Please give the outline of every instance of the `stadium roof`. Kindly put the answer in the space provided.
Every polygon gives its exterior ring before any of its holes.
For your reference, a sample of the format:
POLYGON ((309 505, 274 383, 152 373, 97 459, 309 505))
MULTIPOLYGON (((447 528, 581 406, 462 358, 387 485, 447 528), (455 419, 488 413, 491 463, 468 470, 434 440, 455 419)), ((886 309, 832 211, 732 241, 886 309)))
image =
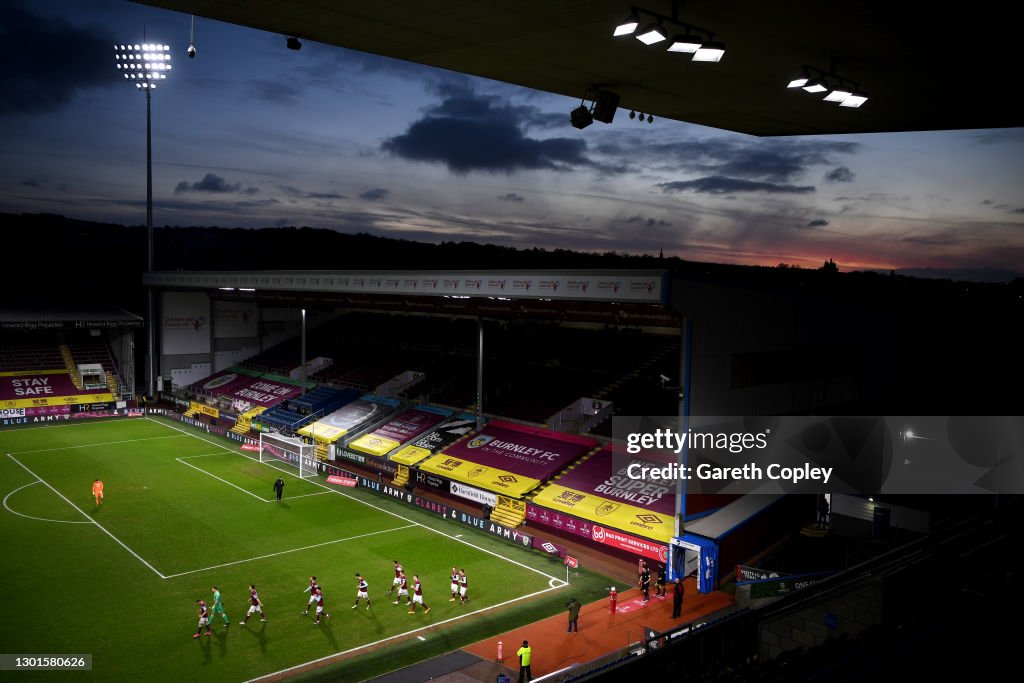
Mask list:
POLYGON ((143 318, 116 307, 99 305, 64 305, 48 303, 46 305, 16 304, 6 304, 0 307, 0 330, 23 330, 27 331, 40 330, 135 328, 143 327, 143 318))
POLYGON ((327 306, 415 314, 596 323, 621 326, 672 328, 677 331, 682 318, 668 306, 669 280, 667 271, 648 270, 421 271, 298 271, 162 271, 143 274, 143 284, 165 289, 204 290, 216 298, 251 300, 295 306, 327 306))
POLYGON ((622 0, 448 0, 426 3, 409 0, 374 2, 303 0, 270 3, 247 0, 135 0, 142 3, 281 34, 281 51, 287 35, 515 84, 580 100, 593 85, 620 94, 620 109, 761 136, 852 133, 1024 126, 1024 111, 1007 92, 1022 62, 1010 5, 983 0, 959 6, 900 0, 786 0, 782 2, 691 0, 676 3, 679 20, 710 32, 727 47, 721 63, 692 63, 689 55, 668 53, 658 45, 646 47, 630 36, 613 39, 612 30, 634 7, 640 9, 641 26, 655 13, 672 16, 672 0, 646 0, 638 5, 622 0), (860 109, 834 107, 786 86, 806 65, 829 72, 835 60, 835 74, 858 84, 871 98, 860 109))

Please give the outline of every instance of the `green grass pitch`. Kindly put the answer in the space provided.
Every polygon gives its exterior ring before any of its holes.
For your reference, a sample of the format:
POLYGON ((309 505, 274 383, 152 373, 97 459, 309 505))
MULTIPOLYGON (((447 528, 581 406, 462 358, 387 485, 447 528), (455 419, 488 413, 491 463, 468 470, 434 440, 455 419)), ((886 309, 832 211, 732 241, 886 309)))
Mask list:
POLYGON ((4 543, 0 574, 5 609, 0 634, 6 654, 93 654, 92 673, 20 673, 17 680, 65 679, 115 681, 248 680, 350 651, 352 658, 303 678, 358 681, 560 611, 570 593, 585 601, 604 595, 608 579, 581 571, 567 588, 562 563, 367 491, 326 487, 320 479, 302 480, 286 464, 260 463, 238 450, 239 444, 167 420, 149 418, 82 422, 0 432, 0 534, 4 543), (431 612, 412 615, 385 594, 393 578, 392 559, 404 563, 408 575, 419 574, 431 612), (219 585, 231 626, 212 619, 214 635, 196 640, 196 598, 210 599, 213 584, 219 585), (303 617, 310 574, 318 576, 331 619, 314 626, 312 615, 303 617), (465 605, 447 601, 451 565, 467 570, 471 601, 465 605), (269 620, 262 624, 255 614, 243 628, 249 583, 256 583, 269 620), (358 571, 369 581, 372 607, 353 609, 358 571), (105 502, 97 509, 90 490, 95 478, 105 481, 105 502), (286 480, 283 502, 275 502, 272 484, 279 475, 286 480))

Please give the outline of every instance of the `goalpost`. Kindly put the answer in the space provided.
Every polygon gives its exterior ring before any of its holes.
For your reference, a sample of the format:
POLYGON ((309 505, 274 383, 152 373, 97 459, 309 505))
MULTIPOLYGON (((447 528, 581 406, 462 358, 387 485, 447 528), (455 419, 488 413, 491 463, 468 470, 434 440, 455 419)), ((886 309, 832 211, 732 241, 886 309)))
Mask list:
POLYGON ((314 445, 305 443, 299 438, 289 437, 276 433, 261 433, 259 437, 259 462, 268 462, 276 460, 285 462, 297 468, 301 478, 308 478, 317 476, 317 465, 314 445))

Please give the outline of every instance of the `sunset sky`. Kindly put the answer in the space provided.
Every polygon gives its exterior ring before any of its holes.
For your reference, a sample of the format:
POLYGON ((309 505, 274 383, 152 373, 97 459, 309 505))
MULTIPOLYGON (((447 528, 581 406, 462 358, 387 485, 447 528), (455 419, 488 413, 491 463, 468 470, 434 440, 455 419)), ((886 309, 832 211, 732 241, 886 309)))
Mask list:
POLYGON ((240 227, 309 226, 430 241, 469 240, 515 246, 676 255, 690 260, 773 265, 783 262, 814 267, 833 257, 843 270, 912 267, 1024 270, 1024 129, 787 138, 758 138, 667 120, 639 124, 620 110, 613 124, 571 128, 568 115, 578 100, 306 41, 301 51, 286 50, 283 36, 196 18, 197 58, 188 60, 189 16, 117 0, 2 3, 0 10, 7 93, 0 107, 0 212, 54 212, 89 220, 141 225, 145 220, 145 96, 118 76, 113 57, 114 42, 159 42, 171 44, 174 70, 153 96, 155 225, 240 227))

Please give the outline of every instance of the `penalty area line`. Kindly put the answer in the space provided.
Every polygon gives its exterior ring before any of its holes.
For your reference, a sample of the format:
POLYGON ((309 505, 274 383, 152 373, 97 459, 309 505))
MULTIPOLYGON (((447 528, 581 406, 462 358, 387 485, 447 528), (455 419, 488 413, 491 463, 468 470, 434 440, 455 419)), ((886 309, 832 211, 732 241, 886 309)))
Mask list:
POLYGON ((311 545, 286 550, 245 559, 220 564, 193 570, 168 575, 162 578, 169 579, 219 568, 241 564, 249 562, 320 547, 354 540, 414 527, 415 525, 410 524, 405 526, 382 530, 354 536, 342 538, 311 545))
POLYGON ((253 497, 262 502, 272 502, 272 499, 266 499, 256 494, 246 490, 218 476, 189 463, 184 461, 182 458, 175 458, 175 460, 184 465, 213 478, 241 492, 253 497))
POLYGON ((94 519, 88 515, 63 494, 18 460, 9 452, 6 456, 16 463, 66 502, 84 517, 128 552, 140 562, 162 579, 168 578, 123 542, 94 519))
POLYGON ((249 680, 244 683, 255 683, 266 680, 271 680, 311 665, 327 662, 333 659, 341 660, 347 656, 378 645, 407 637, 479 614, 497 609, 520 601, 529 599, 556 589, 556 587, 551 587, 509 600, 498 604, 469 612, 406 632, 368 643, 343 651, 260 676, 249 680))

